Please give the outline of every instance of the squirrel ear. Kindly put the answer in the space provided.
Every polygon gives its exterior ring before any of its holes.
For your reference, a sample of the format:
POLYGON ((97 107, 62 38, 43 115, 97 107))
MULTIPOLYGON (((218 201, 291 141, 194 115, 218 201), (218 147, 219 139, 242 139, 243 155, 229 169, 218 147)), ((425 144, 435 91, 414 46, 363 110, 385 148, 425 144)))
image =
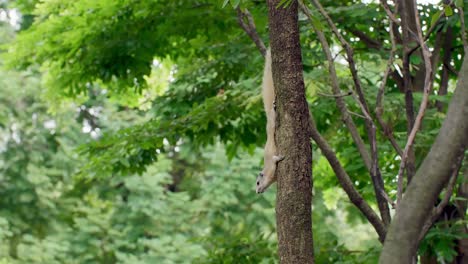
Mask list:
POLYGON ((261 171, 258 176, 263 177, 264 175, 263 171, 262 173, 261 171))

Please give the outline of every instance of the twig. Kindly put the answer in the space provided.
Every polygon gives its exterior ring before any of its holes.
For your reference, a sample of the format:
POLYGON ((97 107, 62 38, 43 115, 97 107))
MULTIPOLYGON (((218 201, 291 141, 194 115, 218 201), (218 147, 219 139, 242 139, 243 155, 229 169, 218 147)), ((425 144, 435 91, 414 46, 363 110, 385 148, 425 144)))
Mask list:
MULTIPOLYGON (((330 77, 331 87, 334 94, 339 96, 335 97, 335 101, 340 112, 342 117, 342 119, 349 130, 352 137, 364 162, 365 165, 370 171, 371 167, 371 161, 370 156, 362 139, 352 118, 348 112, 348 109, 345 102, 341 96, 341 91, 339 87, 338 79, 332 56, 328 42, 324 36, 323 32, 313 27, 317 35, 322 46, 322 48, 327 58, 330 77)), ((303 12, 309 19, 311 22, 313 19, 310 10, 306 7, 302 1, 299 2, 300 7, 303 12)))
MULTIPOLYGON (((410 70, 409 44, 412 43, 411 36, 415 35, 418 39, 417 35, 410 33, 413 31, 410 27, 410 17, 414 17, 414 14, 410 14, 407 10, 411 10, 412 3, 405 1, 399 1, 401 14, 401 25, 402 37, 403 55, 402 53, 403 67, 402 71, 403 77, 403 88, 405 103, 405 110, 407 122, 407 136, 409 136, 414 125, 414 104, 412 86, 412 78, 410 70)), ((406 166, 406 175, 409 183, 415 173, 414 156, 414 149, 410 148, 408 151, 408 156, 406 166)), ((398 178, 397 189, 401 194, 403 190, 403 178, 398 178)))
MULTIPOLYGON (((425 36, 424 37, 424 42, 427 41, 437 25, 442 18, 445 17, 445 13, 444 12, 440 12, 438 17, 436 21, 437 22, 434 22, 428 30, 425 36)), ((418 45, 417 45, 411 49, 411 50, 408 54, 410 55, 419 48, 422 46, 418 43, 418 45)), ((453 5, 453 0, 446 4, 450 6, 453 5)), ((461 19, 463 19, 462 17, 461 19)), ((463 35, 463 32, 462 33, 463 35)))
POLYGON ((239 25, 240 25, 253 41, 264 57, 266 54, 266 47, 257 32, 255 24, 252 16, 248 10, 242 11, 238 5, 236 8, 238 20, 239 25), (246 22, 247 19, 247 24, 246 22))
POLYGON ((393 209, 397 208, 395 207, 396 205, 394 201, 390 198, 386 192, 382 192, 383 197, 387 200, 387 202, 391 205, 392 209, 393 209))
POLYGON ((379 217, 359 193, 354 186, 352 181, 350 177, 346 172, 342 166, 336 155, 328 143, 322 136, 317 129, 313 117, 311 113, 311 136, 315 142, 316 142, 322 153, 327 159, 337 178, 340 184, 350 200, 361 212, 369 221, 372 225, 376 231, 379 237, 380 242, 384 241, 386 233, 386 228, 382 221, 379 217))
MULTIPOLYGON (((389 6, 386 0, 382 0, 380 1, 383 7, 383 8, 387 14, 391 22, 395 23, 396 25, 400 25, 401 23, 395 16, 393 12, 391 11, 389 6)), ((396 7, 395 9, 397 9, 396 7)))
POLYGON ((340 97, 344 97, 352 95, 352 92, 349 92, 345 94, 341 94, 337 95, 333 94, 327 94, 319 92, 317 94, 324 97, 334 97, 332 98, 340 97))
POLYGON ((356 64, 354 60, 354 52, 351 46, 342 35, 328 14, 318 0, 311 0, 314 5, 325 19, 335 35, 345 50, 349 67, 352 77, 357 95, 356 101, 361 109, 362 112, 365 117, 366 128, 371 150, 370 154, 371 158, 371 163, 370 172, 379 209, 381 213, 383 221, 386 225, 390 223, 390 212, 387 203, 380 193, 385 190, 384 188, 384 181, 380 174, 378 163, 378 155, 376 135, 376 128, 373 120, 371 116, 358 74, 356 64))
POLYGON ((443 198, 437 206, 432 211, 431 215, 424 224, 420 234, 419 240, 421 241, 435 222, 439 218, 445 207, 448 204, 453 193, 454 187, 456 184, 458 175, 460 171, 464 155, 462 154, 455 163, 455 167, 452 172, 450 179, 447 185, 445 193, 443 198))
POLYGON ((454 75, 458 77, 459 73, 458 72, 453 66, 448 63, 444 62, 444 65, 447 69, 448 70, 454 75))
POLYGON ((468 42, 466 34, 465 24, 464 17, 464 13, 462 7, 457 7, 459 13, 461 28, 461 33, 463 42, 464 50, 466 51, 468 48, 468 42))
MULTIPOLYGON (((417 133, 420 127, 423 118, 425 113, 429 98, 429 94, 432 88, 432 80, 433 76, 432 71, 431 62, 430 58, 431 54, 427 46, 424 42, 421 29, 418 11, 416 7, 414 13, 417 29, 419 43, 422 48, 423 57, 426 71, 425 73, 424 88, 424 92, 422 101, 420 105, 419 110, 407 141, 403 154, 401 158, 400 168, 398 174, 398 183, 403 182, 403 171, 405 167, 409 151, 413 144, 417 133)), ((402 198, 403 188, 399 185, 397 196, 397 207, 402 198)), ((416 0, 414 0, 415 6, 416 6, 416 0)))
POLYGON ((367 117, 358 113, 354 112, 350 110, 348 110, 348 113, 355 116, 359 117, 365 120, 367 119, 367 117))
MULTIPOLYGON (((383 119, 382 115, 384 111, 383 102, 384 93, 386 84, 390 73, 391 73, 394 60, 394 56, 397 50, 395 37, 393 29, 394 24, 393 20, 390 20, 389 30, 392 47, 382 81, 382 82, 379 88, 376 100, 376 109, 375 107, 376 118, 378 122, 382 128, 385 136, 387 137, 398 154, 398 155, 402 156, 403 152, 402 150, 396 141, 391 130, 388 125, 383 119)), ((387 5, 385 0, 381 0, 383 5, 387 5)))

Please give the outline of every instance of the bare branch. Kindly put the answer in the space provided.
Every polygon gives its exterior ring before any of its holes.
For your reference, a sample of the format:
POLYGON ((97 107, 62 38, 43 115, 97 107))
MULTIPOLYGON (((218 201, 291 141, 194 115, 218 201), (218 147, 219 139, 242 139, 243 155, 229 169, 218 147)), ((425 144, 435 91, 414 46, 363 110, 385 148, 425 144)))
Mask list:
POLYGON ((264 57, 266 53, 266 47, 265 45, 258 34, 253 18, 249 11, 246 8, 243 12, 239 6, 236 7, 236 8, 238 20, 238 23, 254 42, 259 50, 264 57))
POLYGON ((460 156, 456 162, 456 165, 451 174, 449 182, 448 182, 444 196, 440 203, 433 209, 431 215, 424 224, 419 239, 421 241, 435 222, 439 218, 445 207, 449 202, 453 192, 456 182, 462 163, 464 155, 460 155, 460 156))
POLYGON ((345 94, 336 95, 334 94, 327 94, 319 92, 317 94, 321 96, 328 97, 334 97, 332 98, 340 97, 344 97, 354 94, 351 92, 353 91, 349 92, 345 94))
POLYGON ((467 39, 465 26, 464 15, 463 8, 461 7, 457 7, 459 14, 461 26, 461 33, 463 42, 464 50, 467 50, 468 48, 468 41, 467 39))
MULTIPOLYGON (((341 114, 342 119, 349 130, 352 137, 360 153, 366 167, 370 170, 371 168, 371 161, 370 156, 353 120, 349 113, 345 102, 341 96, 342 94, 340 89, 337 75, 329 45, 323 33, 315 28, 314 29, 322 45, 323 50, 326 56, 328 63, 332 90, 335 95, 335 101, 339 110, 341 114)), ((312 21, 312 15, 310 11, 304 4, 302 1, 299 1, 300 8, 308 18, 312 21)))
POLYGON ((350 110, 348 110, 348 113, 352 115, 356 116, 365 120, 367 119, 367 117, 361 114, 354 112, 350 110))
MULTIPOLYGON (((438 16, 436 22, 432 24, 426 33, 426 34, 424 37, 424 41, 427 41, 435 29, 441 19, 445 17, 445 13, 444 12, 440 12, 438 16)), ((463 29, 464 22, 463 11, 461 8, 457 8, 459 11, 461 15, 460 19, 462 27, 463 29)), ((410 52, 409 53, 410 56, 413 52, 421 47, 421 46, 418 42, 418 45, 412 48, 410 52)), ((446 5, 452 6, 454 1, 452 0, 446 5)), ((466 32, 462 31, 462 38, 463 40, 463 36, 465 33, 466 32)), ((465 34, 464 43, 468 43, 466 41, 466 36, 465 34)))
MULTIPOLYGON (((356 101, 361 109, 362 112, 365 117, 366 128, 371 150, 370 154, 371 156, 370 172, 379 208, 383 221, 386 225, 390 223, 390 213, 388 205, 381 193, 384 192, 384 181, 380 174, 378 163, 378 155, 376 135, 376 127, 371 116, 358 74, 356 64, 354 60, 354 51, 350 45, 341 34, 329 15, 328 14, 318 0, 311 0, 314 5, 325 19, 335 35, 345 50, 349 67, 352 77, 357 95, 356 101)), ((304 4, 302 9, 308 9, 304 4)))
MULTIPOLYGON (((397 24, 395 25, 400 25, 401 23, 396 17, 394 13, 391 10, 386 0, 381 0, 381 3, 391 22, 392 23, 397 24)), ((396 7, 395 9, 397 9, 396 7)))
MULTIPOLYGON (((448 26, 446 31, 444 35, 444 39, 443 48, 444 51, 442 59, 442 69, 440 85, 438 90, 438 94, 439 96, 443 96, 447 94, 448 90, 449 73, 449 69, 444 65, 450 65, 450 62, 452 58, 451 53, 452 53, 451 46, 452 48, 453 35, 453 31, 451 26, 448 26)), ((438 111, 441 112, 443 111, 444 105, 441 101, 437 101, 436 104, 438 111)))
MULTIPOLYGON (((419 43, 422 48, 423 57, 426 71, 425 73, 424 88, 423 98, 417 115, 415 121, 408 138, 403 154, 401 158, 400 168, 398 174, 398 183, 402 182, 403 176, 403 171, 405 167, 409 151, 413 144, 417 133, 420 127, 423 118, 425 113, 429 98, 429 94, 432 89, 433 82, 432 81, 433 77, 430 56, 431 58, 431 53, 428 48, 423 39, 419 17, 419 13, 416 7, 414 14, 417 28, 418 39, 417 39, 419 43)), ((402 197, 403 192, 402 188, 398 188, 397 199, 397 209, 402 197)), ((416 0, 413 0, 415 4, 416 6, 416 0)))
MULTIPOLYGON (((375 107, 376 118, 378 122, 382 128, 385 136, 387 137, 398 154, 398 155, 402 156, 403 152, 402 150, 396 141, 391 130, 388 125, 383 119, 382 115, 384 111, 384 108, 382 103, 384 95, 385 88, 387 81, 388 77, 392 71, 394 60, 394 56, 397 50, 396 45, 396 40, 394 32, 394 24, 393 20, 390 20, 389 32, 392 48, 390 52, 389 58, 387 62, 387 66, 383 77, 382 82, 379 88, 376 101, 376 109, 375 107)), ((382 4, 388 6, 385 0, 382 0, 382 4)))
POLYGON ((361 212, 368 220, 372 225, 376 231, 379 237, 379 239, 382 243, 384 241, 386 233, 386 228, 382 221, 379 217, 375 212, 364 199, 355 188, 351 179, 342 166, 336 155, 332 149, 327 142, 317 130, 313 116, 311 115, 311 136, 315 142, 316 142, 322 153, 327 159, 335 174, 340 184, 350 200, 361 212))
POLYGON ((391 205, 392 209, 395 209, 396 207, 396 205, 394 201, 390 198, 386 192, 382 192, 383 197, 387 200, 387 202, 391 205))
POLYGON ((383 46, 381 42, 370 37, 368 35, 361 31, 356 29, 349 29, 350 32, 354 35, 358 37, 368 48, 380 50, 382 47, 383 46))
MULTIPOLYGON (((396 11, 400 13, 401 20, 402 42, 403 52, 402 56, 403 64, 402 70, 403 84, 403 89, 405 101, 405 109, 407 124, 407 136, 409 136, 414 125, 414 111, 413 88, 413 79, 410 70, 410 59, 409 55, 410 49, 409 43, 413 43, 413 38, 417 40, 417 34, 414 34, 412 28, 416 29, 414 18, 414 13, 416 8, 410 0, 410 2, 406 1, 399 1, 399 7, 396 11)), ((415 157, 414 150, 411 146, 408 151, 408 157, 406 160, 406 175, 409 183, 415 173, 415 157)), ((399 178, 398 184, 397 185, 401 194, 403 190, 403 178, 399 178)), ((398 31, 397 29, 394 33, 398 31)))

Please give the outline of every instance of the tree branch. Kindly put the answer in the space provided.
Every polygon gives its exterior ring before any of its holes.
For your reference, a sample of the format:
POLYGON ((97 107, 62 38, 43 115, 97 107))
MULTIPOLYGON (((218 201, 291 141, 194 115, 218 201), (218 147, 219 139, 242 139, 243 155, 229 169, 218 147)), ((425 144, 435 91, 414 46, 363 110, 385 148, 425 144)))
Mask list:
MULTIPOLYGON (((328 63, 332 90, 335 96, 335 101, 339 110, 341 114, 342 119, 349 130, 352 137, 364 162, 365 165, 370 171, 371 167, 371 161, 370 156, 353 120, 349 113, 348 109, 344 100, 341 95, 342 95, 339 85, 336 70, 334 66, 333 59, 328 42, 322 32, 313 27, 322 45, 323 50, 326 56, 328 63)), ((304 4, 302 1, 299 1, 300 8, 308 18, 312 21, 312 15, 310 11, 304 4)))
POLYGON ((386 70, 385 70, 381 85, 380 85, 376 99, 376 109, 375 107, 376 118, 378 122, 382 128, 385 136, 387 137, 398 154, 398 155, 402 156, 403 152, 402 150, 396 141, 394 137, 391 129, 388 125, 383 119, 382 115, 384 111, 384 108, 382 103, 384 95, 385 88, 387 81, 388 77, 392 71, 392 68, 394 60, 394 56, 397 50, 396 45, 396 41, 393 29, 394 23, 391 19, 390 21, 389 31, 392 47, 387 64, 386 70))
POLYGON ((446 191, 443 198, 439 204, 433 209, 430 217, 426 221, 422 229, 419 238, 419 242, 423 239, 429 230, 442 213, 444 208, 448 204, 453 193, 454 187, 463 161, 464 155, 460 155, 456 161, 456 166, 453 170, 451 174, 450 179, 447 185, 446 191))
MULTIPOLYGON (((451 26, 448 26, 445 34, 444 37, 443 49, 444 51, 442 59, 442 65, 441 82, 439 87, 438 94, 439 96, 443 96, 447 94, 448 88, 449 74, 449 70, 446 66, 446 65, 450 65, 450 62, 452 58, 451 55, 451 50, 453 38, 453 31, 451 26)), ((440 101, 437 101, 436 104, 438 111, 442 112, 444 107, 444 103, 440 101)))
POLYGON ((468 144, 468 122, 466 122, 466 116, 468 116, 468 56, 465 56, 456 89, 451 100, 444 122, 434 143, 408 187, 389 228, 380 258, 380 264, 403 263, 411 263, 417 251, 419 243, 418 239, 421 233, 422 227, 432 211, 437 198, 441 191, 446 186, 454 167, 454 160, 464 153, 468 144))
POLYGON ((367 219, 371 223, 378 235, 381 242, 385 241, 386 228, 382 221, 372 208, 368 204, 355 188, 351 179, 342 166, 339 161, 334 152, 325 139, 321 135, 316 127, 314 119, 311 113, 311 136, 318 146, 323 154, 327 159, 337 178, 340 184, 350 200, 361 212, 367 219))
POLYGON ((468 41, 467 39, 465 26, 464 15, 463 8, 461 7, 457 7, 457 8, 459 12, 460 21, 461 25, 461 33, 463 42, 464 50, 467 50, 468 48, 468 41))
POLYGON ((242 11, 240 7, 238 5, 236 8, 238 20, 238 23, 254 42, 259 50, 264 57, 266 53, 266 47, 257 32, 255 24, 252 16, 248 10, 242 11))
MULTIPOLYGON (((381 194, 385 191, 383 178, 381 176, 378 161, 378 150, 376 136, 376 127, 370 113, 358 74, 355 61, 354 60, 354 52, 351 46, 341 34, 332 20, 318 0, 311 0, 314 5, 325 19, 346 52, 348 64, 352 77, 357 95, 356 101, 360 107, 363 114, 364 114, 367 133, 370 145, 371 153, 370 151, 371 159, 371 163, 370 172, 378 205, 384 224, 387 225, 390 223, 390 213, 387 201, 381 194)), ((304 5, 302 5, 303 10, 308 8, 304 5)))
POLYGON ((410 149, 411 149, 425 113, 429 98, 429 94, 432 90, 433 80, 432 82, 433 77, 431 63, 431 53, 428 48, 424 41, 422 34, 421 27, 419 19, 419 13, 416 7, 414 12, 417 30, 418 37, 418 41, 422 49, 423 56, 425 67, 424 93, 422 101, 420 105, 418 113, 416 117, 415 122, 408 137, 408 138, 403 154, 401 158, 400 168, 398 174, 398 180, 399 186, 397 196, 397 209, 402 197, 403 190, 401 185, 403 177, 403 171, 405 167, 410 149))

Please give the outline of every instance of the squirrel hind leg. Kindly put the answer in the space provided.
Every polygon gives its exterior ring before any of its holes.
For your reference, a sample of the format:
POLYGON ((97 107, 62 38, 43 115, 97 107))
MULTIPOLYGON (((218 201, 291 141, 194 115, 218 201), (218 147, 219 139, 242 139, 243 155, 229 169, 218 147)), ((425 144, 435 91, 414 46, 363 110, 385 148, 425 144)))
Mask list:
POLYGON ((283 155, 274 155, 273 157, 273 161, 277 163, 281 161, 285 158, 283 155))

